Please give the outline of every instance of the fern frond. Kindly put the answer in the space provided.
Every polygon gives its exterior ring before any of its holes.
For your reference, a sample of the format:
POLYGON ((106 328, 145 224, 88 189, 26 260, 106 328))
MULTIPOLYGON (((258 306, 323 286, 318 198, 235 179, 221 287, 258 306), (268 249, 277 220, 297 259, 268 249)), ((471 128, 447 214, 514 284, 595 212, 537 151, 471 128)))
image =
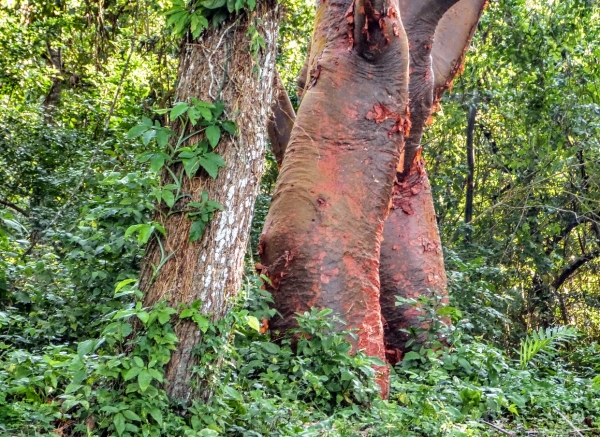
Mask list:
POLYGON ((538 331, 534 331, 521 342, 520 349, 520 366, 523 371, 530 362, 535 361, 536 355, 543 355, 548 356, 556 352, 556 347, 560 346, 577 337, 578 333, 575 327, 559 326, 557 327, 550 327, 545 330, 541 327, 538 331))

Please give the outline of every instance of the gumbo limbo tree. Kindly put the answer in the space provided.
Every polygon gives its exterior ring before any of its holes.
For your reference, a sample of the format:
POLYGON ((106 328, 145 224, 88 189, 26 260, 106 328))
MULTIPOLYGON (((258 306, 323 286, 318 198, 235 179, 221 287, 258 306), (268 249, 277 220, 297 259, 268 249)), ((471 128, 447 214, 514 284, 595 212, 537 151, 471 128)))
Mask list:
MULTIPOLYGON (((378 1, 346 1, 319 3, 308 58, 298 80, 302 100, 295 120, 291 104, 280 86, 269 126, 271 142, 281 169, 259 247, 262 273, 269 277, 276 307, 283 317, 272 321, 271 328, 284 331, 294 325, 294 314, 314 306, 332 308, 353 328, 358 328, 358 339, 354 345, 373 356, 395 362, 399 360, 407 339, 399 330, 422 325, 415 307, 395 307, 396 296, 413 297, 433 294, 446 301, 446 280, 440 241, 428 178, 421 155, 421 137, 434 107, 461 67, 467 47, 485 5, 484 0, 378 1)), ((387 389, 385 374, 383 369, 380 380, 384 396, 387 389)))

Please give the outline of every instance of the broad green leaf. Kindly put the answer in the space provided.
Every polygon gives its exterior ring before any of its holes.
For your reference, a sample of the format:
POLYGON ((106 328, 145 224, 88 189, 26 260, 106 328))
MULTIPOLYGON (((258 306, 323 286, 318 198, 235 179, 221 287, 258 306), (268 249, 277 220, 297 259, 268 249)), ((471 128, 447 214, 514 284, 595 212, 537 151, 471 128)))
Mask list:
POLYGON ((260 323, 258 319, 254 316, 247 316, 247 320, 248 324, 250 327, 258 332, 260 332, 260 323))
POLYGON ((186 308, 179 314, 180 319, 184 319, 187 318, 192 317, 195 312, 196 311, 190 308, 186 308))
POLYGON ((141 391, 143 392, 147 390, 152 380, 153 379, 151 374, 146 370, 143 370, 139 373, 138 378, 138 383, 141 391))
POLYGON ((200 3, 203 7, 204 7, 208 9, 217 9, 225 5, 226 1, 227 0, 205 0, 200 3))
POLYGON ((175 120, 175 119, 183 114, 187 111, 189 107, 187 103, 183 102, 177 102, 171 110, 170 114, 171 120, 175 120))
POLYGON ((237 133, 237 127, 235 123, 231 121, 224 121, 221 125, 222 128, 229 134, 233 136, 234 135, 237 133))
POLYGON ((404 356, 403 360, 406 361, 415 360, 419 360, 421 359, 421 355, 416 352, 412 351, 409 352, 404 355, 404 356))
POLYGON ((221 130, 219 126, 215 125, 211 125, 206 128, 206 136, 212 148, 214 148, 218 145, 220 138, 221 134, 221 130))
POLYGON ((162 168, 165 162, 169 157, 170 156, 164 153, 155 153, 157 154, 153 154, 151 159, 150 160, 150 167, 152 171, 157 172, 162 168))
POLYGON ((136 377, 143 369, 144 368, 138 367, 132 367, 125 373, 123 377, 124 381, 127 381, 132 379, 136 377))
POLYGON ((138 241, 139 245, 143 245, 147 243, 154 229, 154 227, 149 224, 144 224, 139 228, 138 241))
POLYGON ((162 198, 166 204, 169 208, 172 208, 175 202, 175 197, 172 191, 168 190, 163 190, 162 194, 162 198))
POLYGON ((192 158, 182 160, 186 174, 189 179, 192 179, 196 174, 200 166, 200 160, 197 156, 193 156, 192 158))
POLYGON ((263 342, 262 344, 261 342, 261 347, 266 351, 272 354, 276 354, 279 353, 280 349, 281 348, 277 345, 273 343, 267 342, 263 342))
POLYGON ((80 359, 83 359, 84 356, 90 353, 93 349, 95 345, 95 341, 93 339, 89 339, 78 344, 77 352, 80 359))
POLYGON ((157 408, 153 408, 149 410, 148 409, 148 414, 156 421, 159 426, 162 426, 163 422, 163 419, 161 411, 157 408))
POLYGON ((210 152, 200 157, 199 162, 200 164, 207 172, 212 178, 217 178, 219 168, 224 167, 225 163, 224 159, 220 155, 210 152))
POLYGON ((129 139, 133 139, 138 137, 148 130, 149 129, 147 126, 143 125, 138 125, 133 127, 127 132, 126 137, 129 139))
POLYGON ((169 140, 169 138, 173 135, 173 131, 167 128, 162 128, 157 131, 156 138, 157 143, 159 147, 164 148, 167 144, 169 140))
POLYGON ((209 327, 209 322, 208 318, 201 314, 197 313, 195 313, 192 317, 192 319, 198 326, 200 330, 204 333, 206 333, 209 327))
POLYGON ((142 135, 142 142, 144 145, 148 145, 151 140, 156 136, 156 131, 155 129, 151 129, 147 131, 142 135))
POLYGON ((196 220, 192 225, 190 231, 189 242, 194 242, 201 238, 203 234, 205 227, 205 223, 200 220, 196 220))
POLYGON ((113 421, 113 423, 117 432, 118 435, 122 435, 124 433, 125 429, 125 419, 123 415, 124 414, 118 413, 114 416, 113 421))

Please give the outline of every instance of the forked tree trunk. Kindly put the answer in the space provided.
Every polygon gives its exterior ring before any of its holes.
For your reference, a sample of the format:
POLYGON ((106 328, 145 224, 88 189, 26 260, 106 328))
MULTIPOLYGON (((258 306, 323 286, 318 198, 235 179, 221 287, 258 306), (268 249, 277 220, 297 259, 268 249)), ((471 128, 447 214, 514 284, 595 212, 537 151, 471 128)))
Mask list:
POLYGON ((434 210, 431 190, 421 153, 421 140, 424 129, 432 110, 461 68, 465 53, 487 0, 442 0, 420 1, 401 0, 402 17, 410 44, 410 106, 412 127, 406 143, 394 188, 392 208, 384 229, 384 239, 381 249, 381 304, 384 321, 387 358, 392 363, 399 361, 410 335, 399 330, 413 328, 428 329, 428 321, 423 318, 418 306, 409 305, 395 306, 396 296, 417 299, 421 296, 434 297, 443 304, 447 303, 447 284, 441 243, 434 210))
MULTIPOLYGON (((319 3, 311 48, 306 86, 265 225, 259 248, 263 271, 270 279, 276 307, 284 317, 272 321, 271 329, 286 330, 295 324, 294 313, 308 311, 311 306, 331 308, 346 321, 348 328, 358 328, 358 341, 353 345, 373 356, 384 359, 383 334, 379 301, 379 251, 383 224, 388 211, 392 185, 404 131, 407 126, 408 46, 400 18, 397 0, 389 1, 384 9, 384 0, 339 0, 319 3)), ((385 396, 387 385, 384 377, 380 381, 385 396)))
MULTIPOLYGON (((276 0, 260 1, 252 18, 242 13, 230 19, 216 29, 212 29, 195 41, 184 44, 180 59, 177 90, 177 101, 189 101, 193 96, 203 101, 223 100, 227 117, 238 124, 240 132, 235 138, 223 137, 216 151, 225 159, 226 167, 221 169, 216 180, 201 172, 191 180, 183 176, 183 192, 192 195, 174 208, 185 209, 183 202, 198 201, 203 190, 207 191, 209 199, 217 201, 224 207, 224 211, 218 212, 207 226, 201 239, 193 243, 188 242, 191 220, 182 213, 170 215, 163 223, 168 235, 162 241, 167 256, 173 254, 153 280, 153 267, 161 263, 161 252, 156 242, 149 246, 142 266, 141 287, 145 294, 144 305, 150 306, 164 298, 170 306, 202 300, 200 312, 215 320, 224 316, 241 285, 244 255, 246 250, 254 204, 263 170, 263 161, 266 142, 266 122, 272 97, 272 84, 275 71, 275 49, 279 18, 276 0), (261 51, 258 66, 253 58, 249 47, 248 28, 251 24, 256 26, 266 43, 266 48, 261 51)), ((172 398, 187 401, 197 394, 190 384, 195 359, 192 352, 203 336, 195 324, 187 319, 177 324, 175 329, 179 342, 166 369, 167 391, 172 398)))

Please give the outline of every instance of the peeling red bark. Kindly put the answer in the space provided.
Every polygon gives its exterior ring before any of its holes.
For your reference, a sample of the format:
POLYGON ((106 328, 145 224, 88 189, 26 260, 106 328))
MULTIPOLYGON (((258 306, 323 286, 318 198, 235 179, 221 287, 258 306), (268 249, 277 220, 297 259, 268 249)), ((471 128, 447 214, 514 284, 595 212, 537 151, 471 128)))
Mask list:
POLYGON ((381 306, 384 319, 385 341, 389 361, 393 363, 399 360, 406 347, 409 335, 398 330, 410 328, 427 328, 427 321, 421 320, 419 308, 411 305, 395 306, 396 296, 415 299, 421 296, 437 297, 444 304, 448 302, 447 285, 440 239, 436 221, 431 192, 424 161, 421 157, 421 141, 424 128, 434 107, 434 99, 438 100, 460 70, 468 45, 486 2, 482 0, 437 0, 419 2, 401 0, 402 17, 410 45, 410 110, 412 127, 406 141, 403 157, 394 186, 392 205, 384 230, 384 238, 381 248, 381 306))
MULTIPOLYGON (((358 339, 353 346, 365 350, 367 354, 384 359, 383 332, 379 302, 379 250, 384 221, 387 213, 404 130, 395 128, 400 123, 405 124, 408 89, 408 46, 399 16, 397 0, 392 0, 384 10, 382 0, 338 0, 319 3, 306 76, 306 86, 276 188, 259 247, 263 271, 270 279, 276 307, 283 316, 270 321, 271 330, 286 330, 295 325, 294 313, 307 311, 312 306, 332 309, 347 322, 347 328, 358 328, 358 339), (389 116, 372 118, 378 107, 389 116)), ((387 395, 387 378, 383 372, 380 378, 383 394, 387 395)))

